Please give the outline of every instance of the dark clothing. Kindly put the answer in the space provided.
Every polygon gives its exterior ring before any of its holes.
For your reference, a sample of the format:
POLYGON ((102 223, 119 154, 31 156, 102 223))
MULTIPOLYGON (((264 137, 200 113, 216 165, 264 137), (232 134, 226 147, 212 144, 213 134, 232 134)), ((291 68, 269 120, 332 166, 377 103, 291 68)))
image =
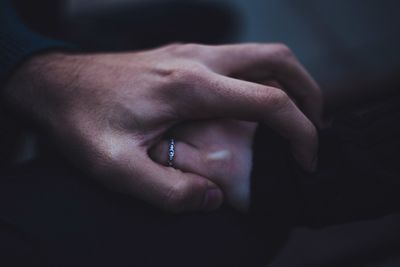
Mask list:
POLYGON ((310 175, 302 172, 288 154, 284 141, 263 126, 259 128, 255 142, 255 164, 252 177, 252 205, 250 214, 243 215, 226 206, 212 213, 195 213, 180 215, 167 214, 139 200, 109 191, 72 167, 54 152, 49 157, 6 171, 0 182, 0 232, 1 260, 21 265, 52 266, 370 266, 374 263, 398 256, 400 249, 400 227, 399 198, 398 165, 391 162, 400 147, 397 138, 400 128, 395 122, 400 119, 400 97, 392 97, 368 111, 359 108, 336 121, 332 128, 321 133, 320 168, 316 174, 310 175), (388 131, 376 132, 382 128, 388 131), (378 166, 385 163, 384 169, 378 166))
MULTIPOLYGON (((400 160, 398 155, 400 148, 400 94, 395 92, 369 102, 360 105, 337 115, 331 128, 319 132, 319 159, 318 170, 312 174, 304 172, 300 169, 291 157, 288 146, 283 140, 266 129, 259 129, 257 136, 254 150, 255 156, 255 172, 253 176, 254 186, 254 197, 261 196, 261 199, 254 199, 254 204, 262 204, 256 208, 262 211, 265 201, 265 195, 271 195, 271 206, 268 210, 273 209, 277 201, 287 206, 284 210, 286 215, 289 208, 292 212, 291 216, 297 217, 296 224, 318 227, 322 226, 381 216, 393 211, 400 210, 400 160), (271 188, 271 192, 263 194, 266 187, 271 188)), ((282 207, 278 206, 277 212, 282 212, 282 207)))
MULTIPOLYGON (((5 266, 268 266, 328 266, 367 266, 373 262, 396 256, 400 249, 400 219, 399 168, 398 159, 400 127, 400 98, 397 94, 374 102, 373 106, 358 107, 339 116, 333 127, 320 133, 320 164, 318 172, 312 175, 301 171, 289 154, 288 144, 267 128, 261 127, 257 131, 254 148, 254 166, 252 176, 252 198, 250 214, 243 215, 225 206, 216 212, 173 215, 165 213, 139 200, 109 191, 70 165, 53 150, 38 160, 1 171, 0 188, 0 265, 5 266)), ((31 32, 22 25, 6 0, 0 0, 0 76, 1 86, 16 66, 32 54, 55 47, 68 47, 64 43, 52 40, 31 32)))
POLYGON ((71 46, 60 41, 50 39, 33 32, 28 29, 21 21, 13 8, 11 3, 7 0, 0 0, 0 80, 0 88, 4 86, 4 83, 9 76, 16 67, 16 66, 35 53, 54 48, 58 48, 62 47, 67 48, 71 46))

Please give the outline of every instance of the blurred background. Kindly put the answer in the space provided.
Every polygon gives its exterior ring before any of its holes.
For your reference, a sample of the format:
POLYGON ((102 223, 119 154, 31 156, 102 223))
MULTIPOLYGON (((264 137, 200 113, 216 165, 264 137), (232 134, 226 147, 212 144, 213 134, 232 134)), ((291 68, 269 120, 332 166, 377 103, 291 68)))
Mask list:
POLYGON ((400 1, 396 0, 261 0, 114 0, 38 0, 34 1, 24 0, 15 0, 20 12, 32 27, 45 34, 71 41, 86 49, 99 50, 124 50, 148 48, 175 41, 209 43, 244 42, 283 42, 289 45, 322 86, 326 90, 344 85, 387 82, 395 80, 400 66, 400 30, 400 1))

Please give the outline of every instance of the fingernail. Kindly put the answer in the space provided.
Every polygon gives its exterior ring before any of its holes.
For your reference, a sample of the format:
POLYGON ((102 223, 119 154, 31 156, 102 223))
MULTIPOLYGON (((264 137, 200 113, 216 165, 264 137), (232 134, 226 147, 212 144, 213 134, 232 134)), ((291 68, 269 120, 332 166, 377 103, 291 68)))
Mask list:
POLYGON ((211 188, 206 191, 202 207, 203 210, 208 211, 214 210, 220 206, 222 202, 222 193, 219 189, 213 188, 211 188))
POLYGON ((228 150, 219 150, 208 154, 207 158, 211 160, 223 160, 227 159, 231 156, 231 152, 228 150))

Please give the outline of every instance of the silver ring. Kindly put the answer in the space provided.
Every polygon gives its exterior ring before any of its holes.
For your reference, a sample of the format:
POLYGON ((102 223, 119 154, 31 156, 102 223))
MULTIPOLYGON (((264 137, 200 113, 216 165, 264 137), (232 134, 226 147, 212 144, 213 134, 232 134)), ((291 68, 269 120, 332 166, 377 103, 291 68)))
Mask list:
POLYGON ((168 156, 168 166, 173 167, 174 160, 175 156, 175 141, 172 137, 169 141, 168 156))

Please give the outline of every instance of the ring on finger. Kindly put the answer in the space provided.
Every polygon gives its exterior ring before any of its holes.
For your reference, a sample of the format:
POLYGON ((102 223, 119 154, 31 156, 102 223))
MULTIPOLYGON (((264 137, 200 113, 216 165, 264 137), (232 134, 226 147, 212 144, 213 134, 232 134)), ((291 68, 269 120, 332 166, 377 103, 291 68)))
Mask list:
POLYGON ((168 166, 172 167, 174 166, 175 152, 175 141, 172 137, 170 140, 169 138, 168 153, 168 166))

